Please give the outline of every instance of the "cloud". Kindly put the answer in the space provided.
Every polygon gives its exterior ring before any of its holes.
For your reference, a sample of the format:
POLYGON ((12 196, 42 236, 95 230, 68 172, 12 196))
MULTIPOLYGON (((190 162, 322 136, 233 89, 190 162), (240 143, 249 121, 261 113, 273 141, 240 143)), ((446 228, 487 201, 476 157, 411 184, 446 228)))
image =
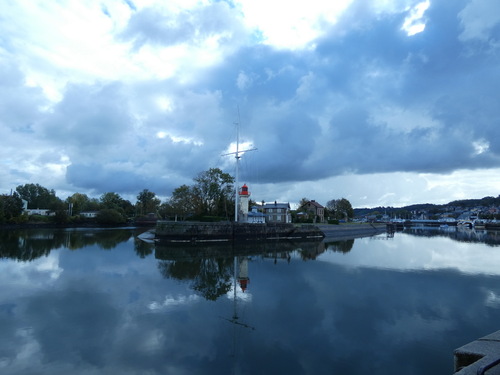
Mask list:
POLYGON ((149 44, 158 44, 168 46, 189 43, 197 45, 205 43, 213 38, 225 40, 230 39, 233 35, 232 31, 237 30, 238 13, 231 9, 225 1, 211 4, 200 4, 186 9, 178 8, 178 4, 160 3, 142 9, 132 14, 125 29, 120 35, 125 39, 133 39, 136 48, 149 44))
POLYGON ((271 3, 260 0, 256 1, 236 1, 237 6, 244 12, 246 26, 259 30, 260 38, 262 42, 279 48, 285 48, 298 49, 306 47, 318 37, 322 34, 325 26, 336 22, 338 18, 351 2, 350 0, 338 1, 327 4, 320 0, 313 0, 308 2, 307 7, 299 3, 292 3, 285 1, 275 1, 271 3))
POLYGON ((485 43, 490 43, 490 42, 498 44, 498 27, 500 23, 500 17, 499 13, 500 9, 500 4, 499 4, 493 0, 481 1, 473 0, 466 5, 458 14, 463 30, 461 34, 459 34, 459 39, 463 41, 479 41, 485 43))
MULTIPOLYGON (((394 2, 353 0, 329 6, 314 1, 307 8, 290 6, 276 18, 277 8, 265 8, 261 2, 146 2, 90 2, 85 5, 58 4, 28 7, 23 2, 12 3, 1 25, 0 64, 7 73, 0 79, 0 132, 6 144, 0 152, 2 189, 31 182, 66 191, 86 190, 101 193, 111 188, 123 193, 135 190, 141 183, 167 191, 191 180, 198 172, 214 167, 233 168, 228 160, 220 156, 235 140, 234 122, 241 122, 241 140, 259 149, 249 157, 259 171, 245 176, 254 185, 274 183, 286 201, 301 199, 290 194, 296 187, 351 174, 370 175, 394 173, 393 177, 406 173, 450 174, 456 171, 498 168, 500 158, 499 109, 495 98, 500 84, 497 4, 493 2, 448 2, 443 0, 394 2)), ((327 190, 316 197, 320 202, 330 194, 327 190)), ((367 194, 360 193, 354 204, 367 194)))

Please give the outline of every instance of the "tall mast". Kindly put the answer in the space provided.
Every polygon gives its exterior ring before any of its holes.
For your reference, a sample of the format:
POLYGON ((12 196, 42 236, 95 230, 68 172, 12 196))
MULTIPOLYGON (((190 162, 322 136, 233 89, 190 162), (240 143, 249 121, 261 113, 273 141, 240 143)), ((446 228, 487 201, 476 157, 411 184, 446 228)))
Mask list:
POLYGON ((240 151, 239 148, 239 133, 240 119, 239 106, 238 108, 238 120, 239 121, 235 122, 237 130, 236 139, 236 152, 233 152, 225 154, 222 156, 230 155, 234 154, 236 161, 235 184, 235 212, 234 221, 238 223, 238 218, 239 192, 239 161, 241 157, 240 153, 257 150, 256 148, 253 148, 240 151))
POLYGON ((239 106, 238 108, 238 120, 236 124, 237 131, 236 138, 236 151, 235 156, 236 162, 235 183, 235 214, 234 221, 238 223, 238 211, 239 199, 238 195, 239 189, 239 158, 240 160, 239 151, 239 121, 240 123, 239 106))

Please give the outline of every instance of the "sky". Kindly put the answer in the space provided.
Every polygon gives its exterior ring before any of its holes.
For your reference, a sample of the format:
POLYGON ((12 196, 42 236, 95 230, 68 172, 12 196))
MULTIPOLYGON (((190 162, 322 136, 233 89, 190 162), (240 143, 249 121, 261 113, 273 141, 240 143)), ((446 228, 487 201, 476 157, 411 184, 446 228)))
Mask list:
POLYGON ((38 183, 64 198, 78 191, 94 198, 111 191, 135 202, 137 194, 146 188, 165 200, 181 184, 192 184, 195 175, 214 167, 236 175, 234 153, 239 132, 240 150, 258 149, 241 154, 239 186, 246 182, 254 200, 298 203, 302 198, 313 199, 324 205, 331 199, 347 198, 354 207, 401 206, 417 203, 443 204, 458 199, 500 195, 500 3, 496 0, 359 0, 294 2, 253 0, 212 1, 206 0, 118 0, 60 1, 0 0, 0 194, 7 194, 21 184, 38 183))

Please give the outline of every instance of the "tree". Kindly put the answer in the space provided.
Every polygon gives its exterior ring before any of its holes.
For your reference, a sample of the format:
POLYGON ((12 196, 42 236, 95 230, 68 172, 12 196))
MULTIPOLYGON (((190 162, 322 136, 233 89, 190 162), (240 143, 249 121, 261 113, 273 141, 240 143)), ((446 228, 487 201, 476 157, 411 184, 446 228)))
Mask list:
POLYGON ((300 200, 299 205, 299 207, 302 207, 310 201, 308 198, 304 197, 300 200))
POLYGON ((157 198, 155 193, 148 190, 149 189, 145 189, 140 193, 138 194, 136 208, 137 206, 137 212, 141 215, 145 215, 151 213, 155 213, 158 211, 161 201, 157 198))
POLYGON ((228 209, 232 200, 234 178, 232 176, 218 168, 212 168, 207 171, 199 173, 195 179, 194 177, 195 184, 193 187, 193 194, 195 209, 199 215, 221 216, 225 216, 229 213, 228 209))
POLYGON ((166 211, 174 215, 179 215, 183 220, 189 214, 193 214, 195 210, 194 201, 195 203, 193 188, 188 186, 184 184, 174 190, 170 198, 165 207, 166 211))
POLYGON ((23 209, 23 203, 21 199, 15 191, 12 195, 0 195, 0 222, 11 220, 17 217, 21 216, 23 209))
POLYGON ((326 207, 329 213, 329 215, 336 219, 344 219, 348 220, 354 218, 354 211, 350 202, 344 198, 340 198, 342 199, 331 200, 327 202, 326 207))
POLYGON ((16 186, 16 191, 22 199, 28 201, 28 208, 32 209, 36 209, 40 208, 45 209, 50 209, 54 210, 61 209, 63 204, 61 200, 55 195, 55 191, 53 189, 49 191, 48 189, 38 184, 27 184, 23 185, 16 186))
POLYGON ((99 200, 99 211, 97 215, 97 221, 103 223, 107 221, 118 223, 127 221, 127 212, 125 211, 126 203, 132 204, 131 203, 123 199, 118 193, 108 192, 103 194, 99 200), (118 213, 122 218, 114 217, 118 213), (101 218, 98 217, 101 216, 101 218))
POLYGON ((337 207, 337 201, 339 200, 334 199, 332 200, 330 200, 327 202, 325 207, 331 215, 334 215, 337 207))
POLYGON ((67 203, 72 205, 71 211, 71 215, 77 215, 84 211, 88 210, 88 206, 90 201, 89 197, 85 194, 77 193, 75 193, 66 199, 66 203, 67 203))
POLYGON ((99 202, 99 209, 112 209, 118 211, 125 219, 129 216, 132 216, 134 213, 134 207, 131 202, 122 198, 119 194, 112 192, 108 192, 101 195, 99 202))
POLYGON ((101 204, 99 199, 95 198, 89 198, 89 200, 85 205, 83 209, 83 211, 97 211, 101 209, 101 204))
MULTIPOLYGON (((134 211, 134 207, 130 201, 124 199, 118 194, 114 192, 107 192, 102 194, 99 201, 98 209, 103 210, 112 210, 118 212, 122 217, 123 221, 126 221, 129 216, 133 215, 134 211)), ((91 206, 93 202, 89 202, 89 206, 91 206)))
POLYGON ((121 208, 121 204, 123 200, 123 198, 121 198, 119 194, 112 192, 107 192, 103 194, 102 194, 100 198, 100 202, 102 210, 103 209, 117 209, 121 208))
POLYGON ((122 214, 122 213, 117 210, 113 209, 103 209, 98 212, 96 219, 98 223, 103 224, 118 224, 125 223, 126 219, 122 214))
POLYGON ((68 211, 64 209, 58 209, 60 210, 56 210, 55 213, 54 220, 56 223, 63 224, 68 222, 68 211))

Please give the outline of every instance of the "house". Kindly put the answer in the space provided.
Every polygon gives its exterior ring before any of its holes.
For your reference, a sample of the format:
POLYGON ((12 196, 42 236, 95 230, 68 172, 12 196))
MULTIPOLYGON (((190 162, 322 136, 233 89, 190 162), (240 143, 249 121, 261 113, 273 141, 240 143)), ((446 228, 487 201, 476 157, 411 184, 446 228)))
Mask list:
POLYGON ((258 211, 256 206, 253 206, 251 210, 247 214, 247 222, 250 223, 264 224, 266 222, 265 217, 266 217, 264 213, 258 211))
POLYGON ((55 214, 56 213, 52 210, 48 209, 38 209, 40 208, 34 209, 28 209, 28 201, 22 199, 23 207, 23 213, 29 216, 33 215, 48 216, 54 216, 55 214))
POLYGON ((96 211, 84 211, 80 212, 80 214, 82 217, 89 218, 96 218, 98 212, 96 211))
POLYGON ((292 222, 291 218, 290 205, 289 203, 277 203, 276 201, 273 203, 267 203, 262 206, 263 210, 266 217, 266 223, 290 223, 292 222))
POLYGON ((300 210, 308 214, 310 218, 312 218, 314 223, 318 223, 316 222, 323 223, 324 221, 324 207, 320 204, 314 200, 312 200, 307 202, 300 207, 300 210))
POLYGON ((45 209, 27 209, 27 207, 24 211, 24 213, 30 216, 32 215, 49 216, 54 216, 55 214, 53 210, 45 209))

